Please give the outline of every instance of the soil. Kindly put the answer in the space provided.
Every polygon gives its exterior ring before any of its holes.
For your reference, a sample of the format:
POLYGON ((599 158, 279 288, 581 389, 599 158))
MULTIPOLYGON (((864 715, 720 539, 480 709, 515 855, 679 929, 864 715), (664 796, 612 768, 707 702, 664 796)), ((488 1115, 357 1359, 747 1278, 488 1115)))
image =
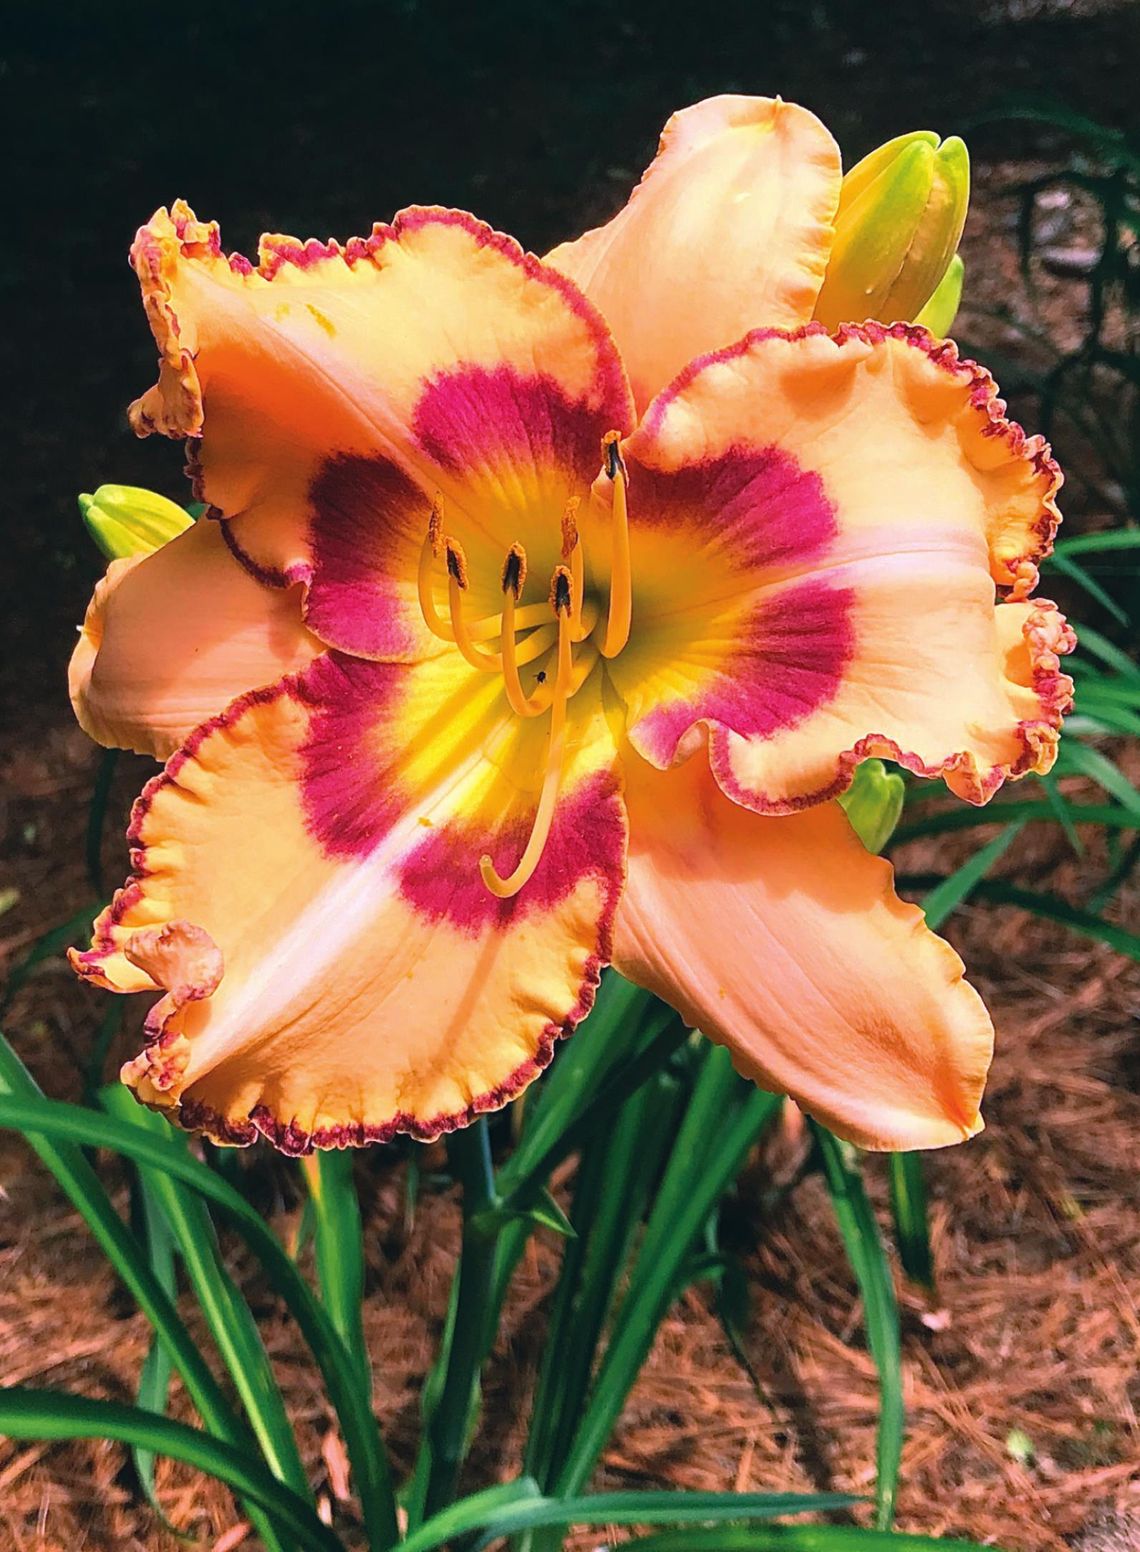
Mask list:
MULTIPOLYGON (((1045 91, 1122 129, 1140 126, 1134 79, 1140 8, 1128 3, 925 4, 654 7, 397 4, 226 8, 208 1, 187 15, 116 17, 74 1, 51 7, 9 6, 2 49, 15 231, 0 260, 0 282, 12 301, 4 381, 13 386, 0 570, 0 971, 94 897, 84 864, 85 812, 99 757, 69 720, 62 670, 98 564, 74 515, 74 493, 113 478, 181 493, 178 448, 128 437, 122 407, 152 377, 153 355, 122 255, 137 221, 180 191, 221 219, 228 244, 248 248, 262 229, 349 233, 412 199, 466 204, 539 250, 619 205, 672 107, 718 90, 779 91, 820 111, 852 154, 919 123, 951 132, 1015 92, 1045 91)), ((908 1430, 899 1501, 900 1527, 991 1542, 1016 1552, 1119 1552, 1140 1546, 1140 1118, 1137 965, 1014 911, 966 907, 947 929, 994 1013, 1000 1036, 982 1138, 929 1159, 938 1305, 902 1285, 908 1430)), ((745 1260, 754 1302, 744 1343, 758 1389, 732 1353, 702 1288, 672 1310, 594 1485, 867 1490, 873 1484, 876 1389, 854 1289, 819 1181, 809 1177, 771 1205, 772 1153, 754 1159, 731 1206, 728 1231, 745 1260)), ((132 1400, 148 1331, 76 1217, 21 1142, 0 1137, 0 1377, 132 1400)), ((408 1467, 416 1436, 418 1386, 439 1335, 458 1235, 454 1192, 430 1179, 408 1215, 405 1149, 374 1149, 357 1160, 370 1260, 366 1317, 377 1404, 398 1469, 408 1467)), ((117 1445, 0 1444, 0 1551, 174 1552, 117 1445)), ((964 249, 971 281, 962 337, 1012 357, 1025 347, 1000 312, 1040 323, 1062 344, 1082 320, 1083 282, 1037 265, 1032 297, 1018 272, 1012 185, 1064 156, 1063 142, 1010 123, 973 132, 977 194, 964 249)), ((466 1481, 472 1488, 516 1472, 558 1246, 540 1236, 525 1257, 486 1381, 487 1404, 466 1481)), ((5 1029, 51 1095, 78 1099, 104 1005, 48 957, 18 995, 5 1029)), ((258 1317, 315 1479, 340 1517, 341 1457, 323 1397, 296 1333, 237 1245, 222 1241, 258 1317)), ((201 1548, 253 1547, 226 1489, 162 1461, 156 1472, 165 1514, 201 1548)), ((1104 866, 1095 849, 1077 859, 1054 826, 1032 826, 1003 860, 1000 874, 1082 903, 1104 866)), ((298 1218, 295 1167, 255 1149, 241 1157, 249 1191, 287 1236, 298 1218)), ((1084 477, 1070 481, 1067 516, 1077 528, 1118 520, 1113 489, 1058 439, 1084 477)), ((110 881, 125 869, 119 833, 148 765, 130 757, 116 771, 102 861, 110 881)), ((1077 199, 1052 207, 1049 244, 1074 248, 1095 240, 1095 215, 1077 199)), ((948 870, 970 844, 961 839, 902 853, 903 871, 948 870)), ((1113 919, 1140 929, 1140 885, 1127 883, 1111 908, 1113 919)), ((126 1210, 125 1179, 112 1159, 98 1165, 126 1210)), ((886 1223, 883 1171, 867 1171, 886 1223)), ((132 1048, 127 1031, 114 1043, 105 1071, 132 1048)), ((173 1413, 193 1418, 176 1387, 173 1413)))

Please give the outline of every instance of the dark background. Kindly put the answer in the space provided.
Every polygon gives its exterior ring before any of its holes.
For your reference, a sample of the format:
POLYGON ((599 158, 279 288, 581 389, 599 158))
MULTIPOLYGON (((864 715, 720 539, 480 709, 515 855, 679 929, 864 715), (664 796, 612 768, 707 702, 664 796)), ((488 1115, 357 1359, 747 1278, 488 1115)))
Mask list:
MULTIPOLYGON (((78 522, 74 495, 111 479, 182 494, 180 449, 156 438, 137 444, 125 427, 125 404, 153 381, 154 353, 125 255, 136 227, 159 205, 183 194, 202 217, 219 219, 226 247, 252 251, 262 229, 325 237, 365 232, 407 202, 463 205, 539 251, 615 211, 652 153, 662 122, 677 107, 719 91, 779 93, 819 112, 852 159, 889 135, 920 126, 951 133, 1018 94, 1045 95, 1124 129, 1139 119, 1140 7, 1136 3, 950 0, 874 3, 664 3, 659 6, 500 0, 464 5, 428 0, 273 5, 205 2, 194 5, 0 5, 0 70, 6 237, 1 256, 6 452, 0 471, 0 737, 66 715, 62 670, 100 561, 78 522)), ((974 156, 997 155, 1040 132, 1006 124, 971 131, 974 156)))

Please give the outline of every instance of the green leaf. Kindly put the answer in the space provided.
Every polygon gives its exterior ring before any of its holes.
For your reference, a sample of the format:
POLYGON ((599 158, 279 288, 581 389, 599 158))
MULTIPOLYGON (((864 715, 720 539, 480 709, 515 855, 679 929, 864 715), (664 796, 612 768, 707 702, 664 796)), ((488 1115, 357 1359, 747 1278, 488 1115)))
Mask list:
POLYGON ((642 1548, 642 1552, 933 1552, 999 1552, 992 1545, 984 1548, 975 1543, 843 1526, 773 1526, 762 1527, 703 1527, 635 1538, 626 1545, 642 1548))
POLYGON ((745 1493, 713 1493, 672 1491, 614 1492, 563 1498, 533 1497, 534 1483, 528 1483, 530 1492, 520 1491, 513 1502, 501 1487, 461 1500, 430 1519, 402 1543, 401 1552, 431 1552, 448 1541, 478 1530, 483 1532, 479 1545, 528 1529, 582 1525, 631 1524, 675 1524, 754 1520, 788 1514, 831 1511, 850 1507, 861 1500, 845 1494, 745 1493))
MULTIPOLYGON (((1140 668, 1131 657, 1090 626, 1082 625, 1080 629, 1079 645, 1080 653, 1090 653, 1126 678, 1134 680, 1140 679, 1140 668)), ((1074 661, 1074 667, 1079 668, 1083 662, 1079 655, 1074 661)))
POLYGON ((902 1392, 899 1314, 890 1269, 875 1217, 865 1192, 856 1151, 814 1121, 810 1124, 823 1158, 826 1178, 837 1222, 862 1295, 867 1339, 878 1371, 880 1391, 880 1410, 877 1451, 876 1518, 879 1530, 889 1530, 893 1520, 905 1420, 902 1392))
MULTIPOLYGON (((172 1304, 177 1295, 173 1244, 167 1224, 153 1195, 140 1185, 143 1218, 146 1232, 148 1261, 155 1276, 172 1304)), ((168 1404, 170 1379, 174 1368, 168 1350, 153 1333, 138 1383, 136 1398, 139 1405, 149 1411, 165 1414, 168 1404)), ((153 1510, 170 1533, 181 1539, 189 1539, 168 1521, 156 1492, 154 1473, 155 1453, 136 1445, 131 1447, 134 1464, 145 1495, 153 1510)))
POLYGON ((362 1223, 354 1169, 353 1150, 320 1151, 302 1161, 313 1213, 317 1277, 322 1299, 334 1326, 355 1366, 364 1406, 372 1407, 372 1375, 362 1316, 365 1280, 365 1264, 362 1223))
POLYGON ((102 903, 87 906, 58 926, 45 933, 38 939, 22 962, 10 974, 4 995, 0 1002, 0 1017, 6 1012, 20 989, 37 966, 44 961, 57 956, 65 949, 90 934, 94 919, 102 908, 102 903))
POLYGON ((1140 820, 1140 793, 1115 763, 1099 751, 1079 742, 1070 740, 1063 745, 1058 763, 1062 771, 1075 772, 1096 781, 1136 818, 1140 820))
POLYGON ((394 1497, 384 1450, 371 1410, 363 1406, 353 1364, 326 1311, 300 1276, 275 1234, 243 1197, 213 1171, 164 1138, 122 1127, 107 1118, 65 1103, 43 1099, 0 1097, 0 1127, 23 1132, 31 1142, 37 1135, 90 1147, 102 1147, 163 1171, 190 1186, 221 1209, 258 1256, 269 1279, 294 1316, 319 1365, 341 1424, 373 1549, 392 1547, 398 1538, 394 1497))
MULTIPOLYGON (((903 845, 912 840, 938 834, 1020 820, 1029 822, 1054 819, 1056 815, 1051 803, 1028 800, 1006 801, 1002 800, 982 809, 961 806, 942 810, 899 829, 893 839, 893 845, 903 845)), ((1106 828, 1130 830, 1140 828, 1140 816, 1122 807, 1106 805, 1073 803, 1066 800, 1067 812, 1072 825, 1093 824, 1106 828)))
POLYGON ((1059 554, 1069 557, 1080 554, 1101 552, 1140 547, 1140 528, 1126 528, 1068 537, 1058 540, 1055 545, 1053 559, 1059 554))
MULTIPOLYGON (((45 1098, 5 1037, 0 1033, 0 1104, 24 1108, 24 1122, 15 1125, 73 1204, 156 1334, 182 1379, 191 1400, 211 1433, 233 1444, 245 1446, 249 1438, 239 1419, 235 1416, 175 1308, 172 1297, 155 1274, 135 1236, 123 1222, 79 1145, 86 1139, 53 1137, 51 1125, 39 1127, 36 1116, 43 1111, 65 1110, 105 1128, 109 1122, 72 1106, 59 1106, 45 1098)), ((268 1547, 280 1552, 281 1542, 255 1503, 249 1511, 268 1547)))
POLYGON ((1088 571, 1064 552, 1055 552, 1050 562, 1053 569, 1072 580, 1120 623, 1127 627, 1130 622, 1127 614, 1088 571))
MULTIPOLYGON (((216 1345, 231 1376, 264 1457, 274 1475, 304 1497, 310 1490, 291 1425, 256 1323, 245 1300, 224 1266, 210 1215, 202 1199, 161 1171, 139 1166, 140 1179, 166 1221, 216 1345)), ((185 1136, 172 1133, 168 1122, 140 1105, 122 1084, 109 1086, 99 1097, 105 1111, 125 1127, 136 1127, 189 1154, 185 1136)))
POLYGON ((935 932, 947 918, 971 893, 1008 848, 1024 826, 1024 821, 1015 821, 1007 826, 1000 835, 976 853, 961 867, 927 894, 922 903, 928 927, 935 932))
POLYGON ((1092 913, 1072 906, 1056 897, 1026 890, 997 881, 990 881, 978 887, 978 896, 990 903, 1016 906, 1048 920, 1054 921, 1082 935, 1107 944, 1118 952, 1133 960, 1140 961, 1140 937, 1092 913))
POLYGON ((307 1552, 344 1552, 344 1543, 318 1519, 310 1504, 275 1479, 248 1453, 185 1425, 133 1406, 64 1393, 21 1387, 0 1387, 0 1432, 12 1438, 49 1440, 84 1438, 113 1439, 183 1461, 228 1484, 246 1501, 259 1506, 286 1537, 286 1545, 298 1545, 307 1552))
POLYGON ((115 749, 104 749, 102 753, 96 775, 89 806, 85 842, 85 852, 88 878, 92 888, 98 895, 102 895, 104 888, 101 857, 103 833, 109 796, 120 752, 115 749))
POLYGON ((890 1202, 900 1260, 908 1277, 931 1293, 934 1288, 934 1271, 930 1239, 923 1157, 920 1152, 901 1152, 888 1155, 890 1202))
POLYGON ((516 1195, 511 1201, 490 1207, 472 1221, 477 1232, 490 1236, 498 1229, 513 1221, 525 1221, 534 1227, 545 1228, 563 1237, 574 1238, 575 1232, 573 1224, 545 1187, 534 1188, 525 1200, 516 1195))
POLYGON ((651 1346, 658 1327, 675 1296, 681 1270, 710 1211, 739 1172, 750 1149, 781 1108, 782 1099, 744 1085, 734 1072, 727 1050, 709 1047, 661 1182, 592 1395, 557 1480, 559 1494, 576 1493, 588 1479, 651 1346))

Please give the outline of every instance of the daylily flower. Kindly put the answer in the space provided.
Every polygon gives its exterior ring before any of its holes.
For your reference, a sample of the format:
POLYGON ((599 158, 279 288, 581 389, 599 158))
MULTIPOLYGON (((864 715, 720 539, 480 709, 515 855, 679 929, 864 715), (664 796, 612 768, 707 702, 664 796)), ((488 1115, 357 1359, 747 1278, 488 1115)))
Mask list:
POLYGON ((123 1072, 143 1100, 230 1143, 265 1135, 288 1151, 449 1130, 517 1095, 589 1010, 605 963, 665 997, 754 1077, 865 1146, 914 1148, 954 1142, 975 1132, 993 1028, 957 957, 892 890, 890 866, 863 848, 837 801, 862 759, 884 755, 981 803, 1008 777, 1049 769, 1071 686, 1058 664, 1072 637, 1052 604, 1029 598, 1055 526, 1059 475, 1044 443, 1007 421, 990 377, 920 329, 850 322, 831 335, 811 321, 827 264, 842 172, 834 140, 810 113, 778 101, 717 98, 675 116, 648 175, 615 220, 540 261, 465 213, 418 207, 344 245, 265 237, 257 264, 223 254, 218 233, 179 202, 143 227, 131 253, 161 357, 159 382, 132 407, 134 429, 188 438, 195 488, 209 518, 101 585, 91 606, 73 696, 93 735, 169 759, 138 800, 129 830, 134 871, 75 964, 114 991, 162 991, 147 1020, 148 1047, 123 1072))

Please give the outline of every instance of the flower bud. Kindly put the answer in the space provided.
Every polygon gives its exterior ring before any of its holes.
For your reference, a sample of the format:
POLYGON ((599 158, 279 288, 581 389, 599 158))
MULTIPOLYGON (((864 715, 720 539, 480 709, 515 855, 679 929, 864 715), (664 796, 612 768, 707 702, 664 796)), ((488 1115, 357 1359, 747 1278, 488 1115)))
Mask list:
POLYGON ((935 291, 914 321, 930 330, 937 338, 945 338, 951 330, 960 305, 964 281, 964 262, 956 253, 935 291))
POLYGON ((856 165, 844 178, 836 220, 835 239, 814 316, 832 330, 842 323, 876 319, 886 323, 915 320, 940 285, 957 250, 966 215, 969 193, 969 157, 964 143, 954 136, 941 143, 935 133, 921 130, 886 143, 856 165))
POLYGON ((853 785, 838 798, 849 822, 868 851, 878 854, 884 848, 898 824, 904 804, 904 780, 898 772, 888 772, 882 760, 873 759, 862 762, 857 768, 853 785))
POLYGON ((194 518, 175 502, 147 489, 104 483, 93 494, 80 494, 78 501, 83 521, 103 555, 110 560, 151 553, 192 525, 194 518))

